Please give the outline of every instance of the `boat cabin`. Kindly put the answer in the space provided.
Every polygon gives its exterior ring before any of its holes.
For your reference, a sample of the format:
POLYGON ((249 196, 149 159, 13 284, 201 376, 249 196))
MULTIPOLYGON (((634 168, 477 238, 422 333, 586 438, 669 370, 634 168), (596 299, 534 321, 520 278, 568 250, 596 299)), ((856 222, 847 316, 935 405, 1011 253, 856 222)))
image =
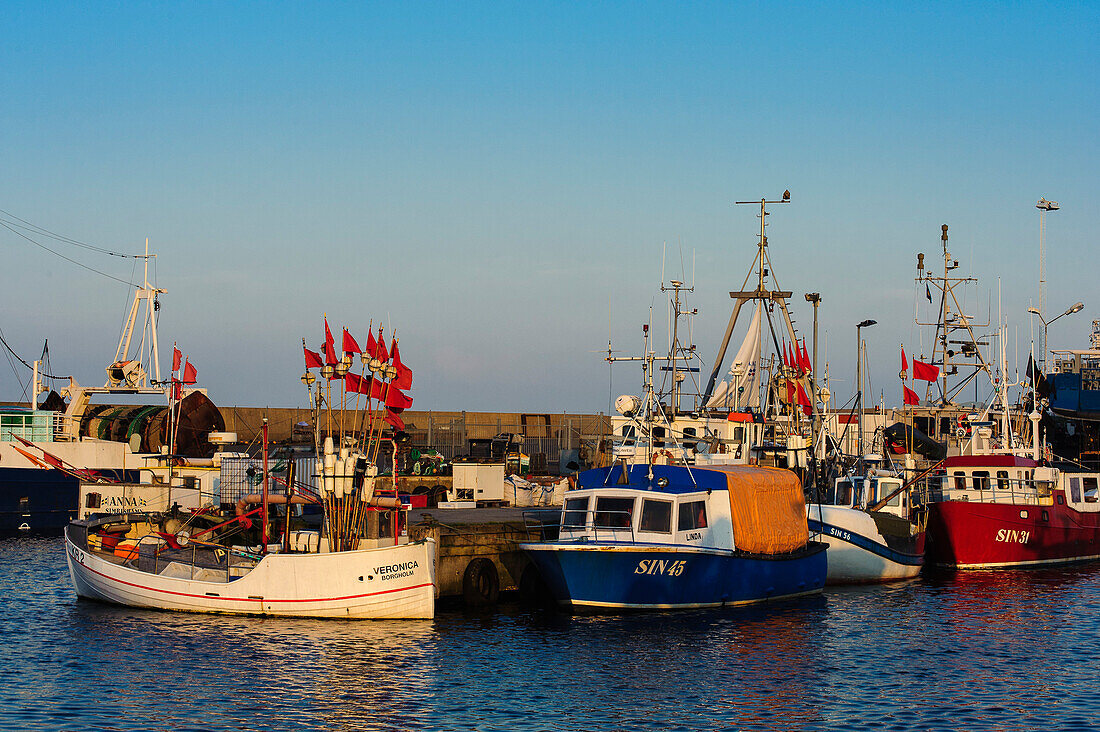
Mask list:
POLYGON ((890 496, 879 510, 905 518, 909 516, 910 500, 909 491, 900 491, 903 484, 902 478, 882 476, 853 476, 837 478, 829 487, 822 498, 823 505, 861 509, 865 509, 890 496))
POLYGON ((732 535, 729 531, 729 501, 724 492, 709 492, 698 487, 673 489, 666 481, 665 487, 616 486, 581 488, 569 492, 565 497, 559 534, 561 541, 669 544, 733 549, 732 535), (725 537, 712 529, 717 523, 726 526, 725 537))
POLYGON ((930 499, 934 501, 972 501, 990 503, 1049 505, 1053 503, 1053 493, 1057 479, 1057 471, 1052 468, 1041 466, 1035 459, 1014 455, 975 455, 948 458, 941 473, 928 478, 926 484, 930 499))

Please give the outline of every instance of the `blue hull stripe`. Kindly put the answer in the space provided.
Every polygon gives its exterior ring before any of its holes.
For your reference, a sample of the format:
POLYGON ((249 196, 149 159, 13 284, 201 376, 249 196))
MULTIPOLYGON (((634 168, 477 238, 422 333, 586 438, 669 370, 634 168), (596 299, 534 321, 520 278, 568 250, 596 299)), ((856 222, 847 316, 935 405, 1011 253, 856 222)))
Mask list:
POLYGON ((852 531, 838 527, 812 519, 808 519, 809 530, 821 534, 826 537, 832 538, 849 543, 864 550, 899 564, 907 566, 922 566, 924 562, 924 555, 903 553, 892 549, 874 540, 852 531))

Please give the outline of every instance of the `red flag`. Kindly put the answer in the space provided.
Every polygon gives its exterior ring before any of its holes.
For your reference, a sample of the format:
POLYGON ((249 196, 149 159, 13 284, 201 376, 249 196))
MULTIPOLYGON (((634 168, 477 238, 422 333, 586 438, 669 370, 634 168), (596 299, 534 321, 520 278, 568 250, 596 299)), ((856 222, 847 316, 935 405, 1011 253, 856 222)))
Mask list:
POLYGON ((324 348, 326 363, 328 365, 335 365, 340 361, 336 357, 334 347, 334 340, 327 322, 327 315, 324 319, 325 331, 325 339, 324 348))
POLYGON ((787 399, 786 400, 787 403, 793 403, 795 395, 795 390, 793 381, 788 379, 786 382, 787 399))
POLYGON ((384 398, 384 384, 380 381, 376 379, 372 379, 369 389, 370 389, 370 397, 382 401, 384 398))
POLYGON ((173 348, 173 352, 172 371, 178 371, 181 365, 182 358, 182 354, 178 348, 174 344, 173 348))
POLYGON ((783 351, 782 358, 784 366, 788 367, 790 366, 788 344, 784 339, 783 346, 783 351))
POLYGON ((26 458, 30 462, 37 467, 47 469, 50 467, 44 463, 35 456, 20 448, 13 445, 12 447, 26 458))
POLYGON ((800 380, 797 384, 798 404, 805 407, 811 407, 812 404, 800 380))
POLYGON ((306 368, 318 368, 322 367, 323 363, 319 354, 310 350, 307 348, 303 347, 304 351, 305 363, 306 368))
POLYGON ((197 377, 197 371, 195 367, 189 363, 189 359, 185 361, 181 380, 183 384, 192 384, 196 383, 197 377))
POLYGON ((373 379, 369 376, 365 378, 353 373, 348 373, 345 377, 346 387, 347 391, 362 394, 370 394, 372 386, 373 379))
POLYGON ((413 399, 391 385, 385 400, 386 406, 399 409, 407 409, 412 405, 413 399))
POLYGON ((918 394, 906 386, 903 385, 904 395, 904 404, 909 405, 917 405, 920 401, 918 394))
POLYGON ((372 331, 368 329, 368 335, 366 347, 365 352, 373 357, 377 358, 376 353, 377 349, 377 345, 372 331))
POLYGON ((902 346, 901 351, 901 378, 904 380, 908 371, 908 367, 904 346, 902 346))
POLYGON ((342 345, 344 353, 361 353, 361 349, 355 340, 345 327, 343 330, 343 340, 342 345))
POLYGON ((392 410, 386 409, 385 421, 390 424, 398 430, 405 430, 405 425, 402 419, 392 410))
POLYGON ((395 378, 391 382, 392 386, 401 389, 409 389, 412 385, 412 373, 411 369, 403 364, 400 358, 397 341, 393 339, 391 347, 392 361, 397 371, 395 378))
POLYGON ((389 359, 389 357, 382 333, 381 329, 380 327, 379 335, 376 346, 375 356, 385 364, 389 359))
POLYGON ((178 380, 174 379, 172 380, 173 392, 173 398, 178 402, 182 397, 182 383, 178 380))
POLYGON ((913 380, 923 380, 931 382, 937 380, 939 375, 939 368, 933 365, 927 364, 915 358, 912 360, 913 370, 913 380))
POLYGON ((812 366, 805 343, 805 337, 803 339, 800 357, 802 369, 804 373, 810 373, 812 370, 812 366))

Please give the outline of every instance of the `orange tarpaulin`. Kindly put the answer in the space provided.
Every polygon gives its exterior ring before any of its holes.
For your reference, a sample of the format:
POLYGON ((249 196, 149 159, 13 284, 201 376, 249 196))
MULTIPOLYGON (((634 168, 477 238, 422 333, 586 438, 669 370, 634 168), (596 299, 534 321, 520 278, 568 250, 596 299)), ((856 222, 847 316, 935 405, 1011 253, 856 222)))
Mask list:
POLYGON ((741 551, 769 554, 789 553, 805 546, 808 539, 808 530, 803 489, 797 476, 789 470, 756 466, 710 466, 705 469, 726 474, 729 495, 735 547, 741 551))

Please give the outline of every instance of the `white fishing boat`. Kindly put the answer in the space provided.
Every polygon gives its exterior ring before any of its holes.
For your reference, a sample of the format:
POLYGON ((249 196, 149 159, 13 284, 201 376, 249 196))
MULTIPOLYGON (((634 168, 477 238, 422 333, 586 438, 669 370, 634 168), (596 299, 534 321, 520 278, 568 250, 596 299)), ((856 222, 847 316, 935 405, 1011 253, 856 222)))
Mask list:
POLYGON ((74 586, 80 597, 137 607, 194 612, 329 618, 430 618, 434 617, 435 549, 433 540, 401 545, 337 552, 260 553, 249 549, 192 543, 173 549, 155 529, 164 527, 161 516, 144 514, 106 516, 71 523, 65 531, 68 566, 74 586), (124 543, 122 549, 106 547, 97 531, 106 528, 127 529, 136 525, 154 529, 138 541, 124 543))
POLYGON ((197 511, 172 510, 156 513, 99 514, 69 523, 65 531, 66 554, 72 582, 80 597, 132 606, 177 611, 330 618, 430 618, 434 616, 436 543, 430 538, 412 543, 403 532, 402 502, 379 474, 383 443, 392 443, 395 435, 384 431, 386 423, 401 428, 399 412, 412 401, 399 390, 411 385, 411 371, 400 363, 395 338, 389 351, 370 334, 360 376, 350 372, 354 355, 361 350, 345 329, 343 359, 337 359, 326 321, 325 359, 306 349, 307 369, 302 379, 310 390, 314 419, 315 474, 296 481, 293 461, 287 461, 285 479, 276 478, 268 468, 267 425, 265 421, 260 493, 243 496, 235 505, 205 506, 197 511), (329 409, 322 439, 322 405, 348 403, 347 394, 365 398, 348 423, 343 409, 336 420, 329 409), (304 528, 305 518, 296 512, 304 505, 320 510, 319 530, 304 528), (308 370, 319 366, 320 381, 308 370))
MULTIPOLYGON (((865 345, 861 335, 857 339, 857 371, 855 403, 857 456, 843 474, 827 482, 823 491, 813 490, 815 500, 806 504, 809 529, 819 534, 827 546, 828 567, 827 584, 851 584, 888 582, 916 577, 924 563, 926 514, 922 507, 913 505, 912 487, 893 471, 880 467, 884 461, 881 455, 865 453, 863 439, 863 353, 865 345)), ((839 450, 829 457, 834 466, 847 462, 839 450)), ((859 323, 857 330, 876 324, 872 319, 859 323)))
POLYGON ((828 584, 857 584, 895 581, 915 577, 921 570, 924 563, 924 532, 923 521, 912 523, 913 508, 909 505, 911 494, 900 478, 870 474, 862 476, 847 476, 836 479, 820 501, 806 504, 809 529, 828 545, 828 584))

